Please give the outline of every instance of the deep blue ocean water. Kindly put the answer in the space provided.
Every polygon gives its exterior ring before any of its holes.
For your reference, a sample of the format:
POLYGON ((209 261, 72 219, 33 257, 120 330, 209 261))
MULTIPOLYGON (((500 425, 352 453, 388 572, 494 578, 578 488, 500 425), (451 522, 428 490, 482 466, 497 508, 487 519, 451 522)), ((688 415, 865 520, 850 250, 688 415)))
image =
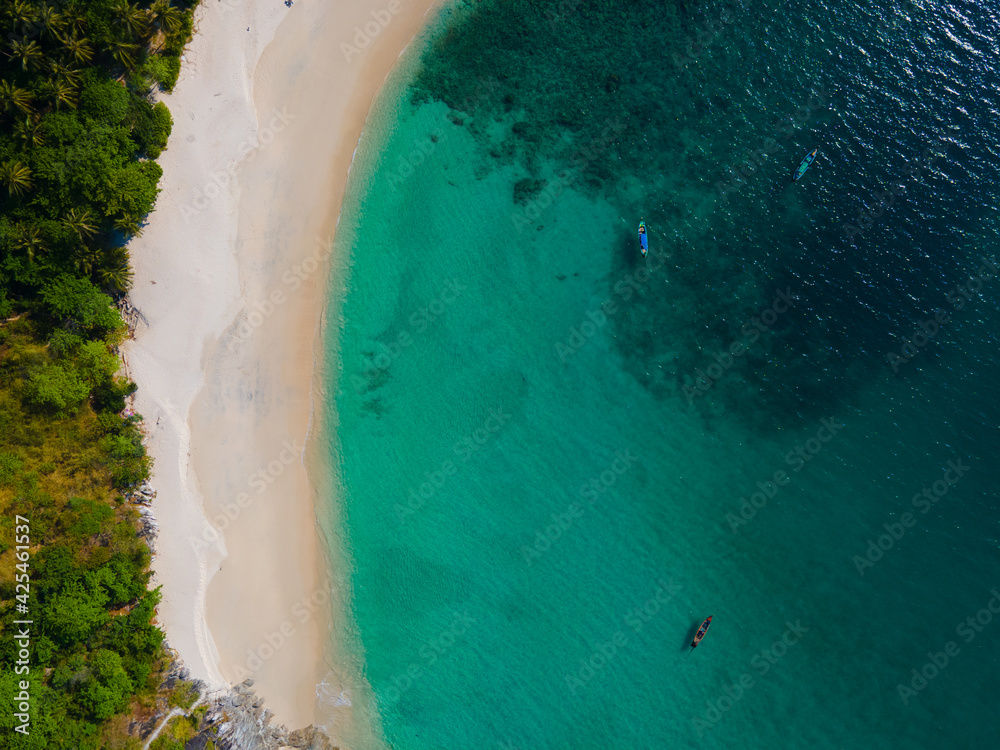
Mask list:
POLYGON ((338 417, 329 455, 342 485, 340 516, 349 564, 352 631, 387 747, 409 750, 716 747, 791 748, 994 748, 1000 739, 1000 503, 997 498, 999 274, 990 265, 998 255, 998 15, 972 2, 806 3, 484 3, 445 11, 385 86, 359 147, 336 242, 347 264, 328 316, 330 395, 338 417), (798 183, 788 178, 806 152, 819 147, 818 160, 798 183), (714 622, 701 647, 688 654, 693 629, 711 613, 714 622), (640 256, 635 231, 640 218, 650 227, 650 256, 640 256))

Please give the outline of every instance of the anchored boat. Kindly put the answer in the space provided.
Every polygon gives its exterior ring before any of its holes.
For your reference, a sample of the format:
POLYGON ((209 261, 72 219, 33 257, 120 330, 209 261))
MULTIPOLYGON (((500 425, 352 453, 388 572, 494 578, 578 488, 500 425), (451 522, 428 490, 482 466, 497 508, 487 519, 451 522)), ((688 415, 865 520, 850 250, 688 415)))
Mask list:
MULTIPOLYGON (((692 650, 697 647, 707 632, 709 628, 714 615, 712 615, 705 619, 699 628, 691 644, 691 648, 692 650)), ((690 654, 689 650, 688 654, 690 654)))
POLYGON ((638 229, 638 236, 640 244, 640 249, 643 256, 646 256, 648 251, 648 239, 645 226, 644 221, 640 221, 638 229))
POLYGON ((805 156, 791 178, 792 181, 796 181, 802 177, 812 164, 816 157, 818 152, 818 148, 814 149, 805 156))

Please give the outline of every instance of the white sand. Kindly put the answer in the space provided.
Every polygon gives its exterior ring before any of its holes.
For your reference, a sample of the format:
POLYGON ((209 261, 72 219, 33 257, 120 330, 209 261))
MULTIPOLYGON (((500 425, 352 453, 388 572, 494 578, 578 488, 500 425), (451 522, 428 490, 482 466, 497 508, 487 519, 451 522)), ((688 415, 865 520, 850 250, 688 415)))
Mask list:
POLYGON ((278 721, 294 729, 320 720, 345 747, 375 747, 377 727, 355 727, 350 707, 317 700, 317 685, 337 703, 367 704, 366 687, 356 669, 331 662, 328 644, 340 625, 315 519, 314 498, 304 460, 312 407, 310 396, 318 356, 317 335, 328 284, 329 250, 350 164, 371 101, 398 55, 422 25, 435 0, 298 0, 290 10, 279 0, 207 0, 198 8, 195 33, 175 93, 164 97, 175 119, 169 147, 160 159, 164 172, 157 207, 143 235, 131 243, 136 282, 131 297, 147 321, 124 348, 131 373, 139 388, 135 407, 147 420, 157 496, 154 507, 161 531, 153 566, 164 597, 157 616, 192 674, 219 689, 250 675, 278 721))

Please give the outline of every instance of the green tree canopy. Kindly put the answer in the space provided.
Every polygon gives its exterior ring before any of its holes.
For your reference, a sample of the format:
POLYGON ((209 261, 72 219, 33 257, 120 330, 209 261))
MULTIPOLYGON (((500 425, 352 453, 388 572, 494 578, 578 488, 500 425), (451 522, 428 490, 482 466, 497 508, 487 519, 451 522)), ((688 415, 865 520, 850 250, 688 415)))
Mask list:
POLYGON ((120 365, 118 357, 112 352, 104 341, 88 341, 80 346, 75 359, 76 368, 86 384, 92 389, 111 382, 120 365))
POLYGON ((108 599, 107 593, 99 587, 86 590, 79 584, 72 584, 50 597, 44 608, 43 628, 55 643, 65 646, 84 641, 109 619, 105 609, 108 599))
POLYGON ((89 660, 91 675, 79 693, 78 703, 89 715, 98 720, 107 719, 126 708, 133 688, 132 683, 122 664, 122 660, 118 653, 102 648, 91 653, 89 660))
POLYGON ((99 73, 94 69, 89 69, 84 77, 79 99, 79 111, 83 117, 99 121, 105 124, 121 124, 125 120, 129 110, 130 98, 128 90, 117 82, 99 73))
POLYGON ((95 583, 103 587, 110 596, 109 605, 114 606, 121 606, 138 599, 146 593, 146 577, 139 566, 119 553, 93 573, 95 583))
POLYGON ((73 277, 68 274, 62 274, 41 289, 41 310, 55 324, 62 324, 77 328, 92 337, 103 337, 109 334, 120 331, 123 325, 120 316, 112 304, 111 298, 101 292, 87 280, 73 277))
POLYGON ((157 158, 165 147, 172 128, 172 118, 165 104, 159 102, 151 108, 142 100, 136 100, 135 124, 133 130, 133 134, 141 150, 150 158, 157 158))
POLYGON ((32 374, 25 385, 25 396, 28 403, 35 407, 55 413, 73 413, 89 395, 91 388, 87 385, 74 368, 55 363, 44 365, 32 374))

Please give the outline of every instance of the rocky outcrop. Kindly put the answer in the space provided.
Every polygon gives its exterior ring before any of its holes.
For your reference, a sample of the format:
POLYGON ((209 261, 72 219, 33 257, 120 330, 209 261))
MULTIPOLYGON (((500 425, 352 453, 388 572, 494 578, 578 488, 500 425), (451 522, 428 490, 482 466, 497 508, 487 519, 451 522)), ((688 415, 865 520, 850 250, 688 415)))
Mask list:
POLYGON ((125 324, 129 338, 133 338, 140 323, 148 325, 148 321, 138 308, 134 306, 128 296, 123 296, 118 300, 117 305, 118 309, 125 324))
POLYGON ((144 481, 140 484, 127 490, 123 493, 129 502, 135 504, 142 506, 149 506, 157 494, 148 481, 144 481))
MULTIPOLYGON (((247 680, 231 690, 209 696, 200 682, 194 682, 201 695, 190 709, 171 709, 161 700, 156 715, 142 722, 134 721, 129 728, 130 734, 145 740, 143 748, 148 748, 170 721, 176 716, 188 715, 199 705, 208 703, 208 709, 198 729, 198 734, 186 743, 185 750, 203 750, 211 740, 218 750, 339 750, 322 730, 314 726, 290 732, 284 725, 276 726, 273 722, 273 714, 265 708, 263 700, 252 691, 253 680, 247 680)), ((179 679, 188 679, 187 671, 176 659, 165 677, 163 688, 169 688, 179 679)))
POLYGON ((154 512, 150 506, 157 493, 150 485, 148 481, 144 481, 143 483, 134 488, 130 488, 123 493, 129 503, 135 505, 139 515, 138 534, 146 543, 153 555, 155 555, 155 540, 159 532, 159 527, 154 512))
POLYGON ((302 748, 308 750, 337 750, 332 744, 329 738, 320 730, 312 726, 305 729, 296 730, 288 735, 287 746, 291 748, 302 748))
POLYGON ((284 748, 293 748, 297 750, 337 750, 327 735, 320 729, 314 726, 289 732, 285 726, 276 726, 272 723, 273 713, 264 707, 263 699, 255 695, 252 689, 253 681, 248 679, 213 701, 206 717, 206 735, 212 738, 218 748, 222 750, 280 750, 284 748))

